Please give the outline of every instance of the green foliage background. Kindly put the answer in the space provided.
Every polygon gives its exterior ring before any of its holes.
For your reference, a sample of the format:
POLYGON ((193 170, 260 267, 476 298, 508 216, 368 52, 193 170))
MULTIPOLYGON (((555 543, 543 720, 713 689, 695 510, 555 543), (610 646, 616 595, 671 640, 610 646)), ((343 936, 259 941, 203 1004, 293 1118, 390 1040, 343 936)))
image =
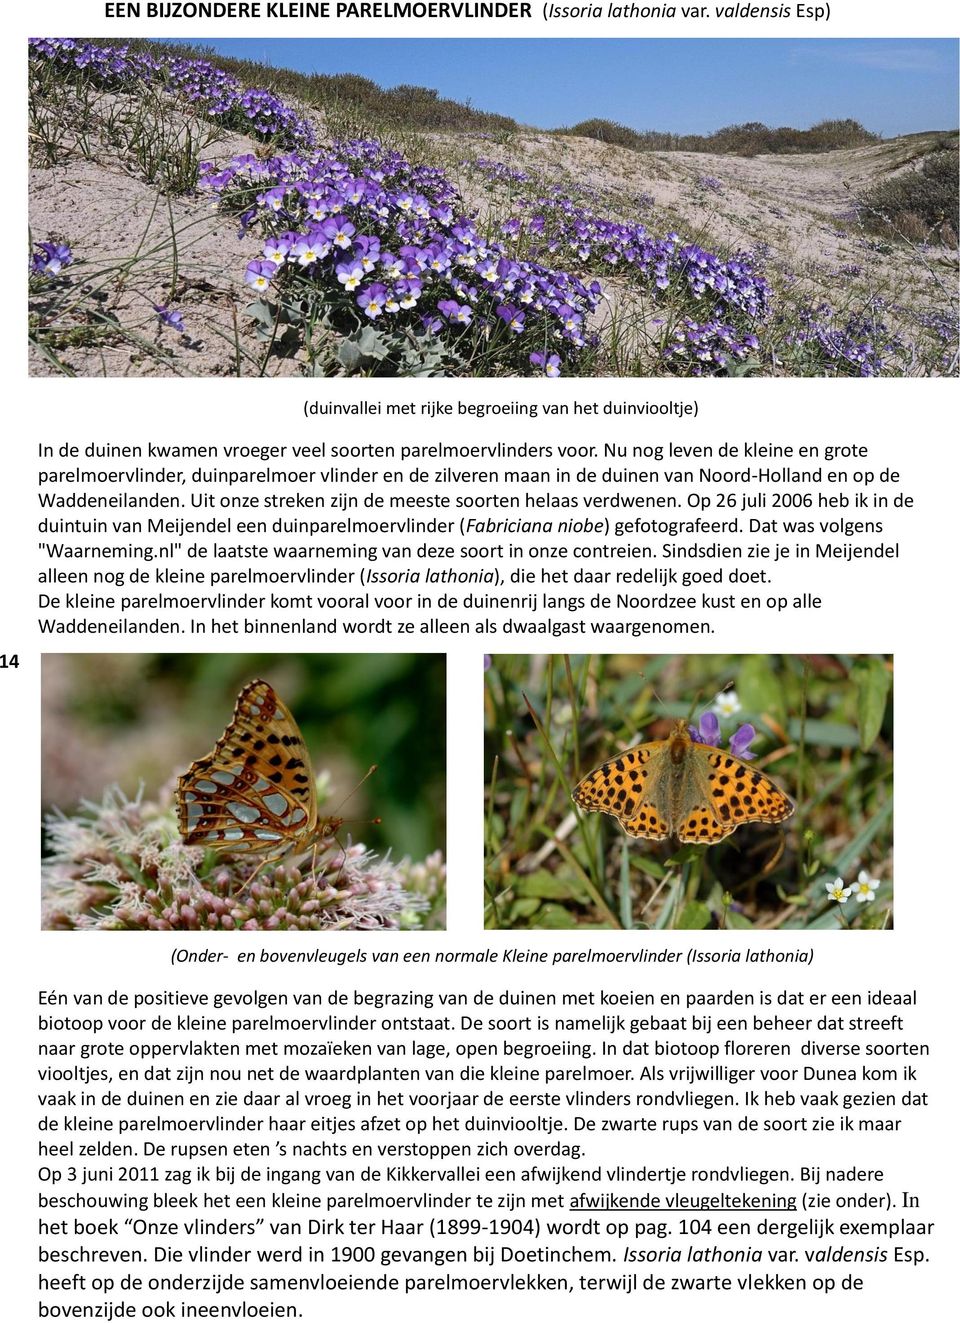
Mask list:
POLYGON ((893 659, 879 655, 724 655, 601 656, 506 655, 494 657, 486 673, 485 714, 486 843, 485 918, 488 927, 821 928, 890 927, 892 912, 893 659), (742 827, 712 848, 628 839, 611 816, 575 810, 569 794, 582 776, 629 745, 665 737, 674 719, 697 720, 722 691, 735 690, 742 708, 735 716, 721 721, 723 746, 743 722, 755 725, 754 762, 789 792, 798 809, 782 828, 755 824, 742 827), (880 880, 874 902, 838 905, 826 896, 825 882, 841 877, 850 885, 862 869, 880 880))

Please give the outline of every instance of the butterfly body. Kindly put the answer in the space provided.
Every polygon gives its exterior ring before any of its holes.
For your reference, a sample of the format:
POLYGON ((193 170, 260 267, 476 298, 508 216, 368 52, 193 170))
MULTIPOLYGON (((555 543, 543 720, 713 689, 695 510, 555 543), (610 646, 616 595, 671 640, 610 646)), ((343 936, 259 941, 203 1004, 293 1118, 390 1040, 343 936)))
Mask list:
POLYGON ((795 805, 771 779, 721 749, 693 741, 684 721, 677 721, 668 739, 634 746, 587 775, 572 792, 575 802, 584 810, 605 812, 617 818, 626 834, 659 842, 673 835, 682 843, 715 844, 747 822, 779 823, 792 815, 795 805))
POLYGON ((319 819, 315 778, 306 746, 292 714, 268 683, 255 679, 239 693, 232 721, 210 754, 196 761, 178 780, 177 805, 180 833, 186 843, 225 853, 259 854, 275 860, 295 848, 299 853, 317 840, 332 836, 341 824, 341 819, 319 819))

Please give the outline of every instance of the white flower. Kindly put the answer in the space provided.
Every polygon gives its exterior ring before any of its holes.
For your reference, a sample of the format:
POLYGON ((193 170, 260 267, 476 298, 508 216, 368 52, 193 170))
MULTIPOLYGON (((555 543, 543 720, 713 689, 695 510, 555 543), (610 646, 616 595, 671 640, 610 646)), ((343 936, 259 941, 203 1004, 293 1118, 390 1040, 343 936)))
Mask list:
POLYGON ((838 878, 832 882, 828 881, 824 884, 829 899, 833 900, 839 904, 844 904, 851 894, 851 889, 845 886, 842 878, 838 878))
POLYGON ((875 897, 875 889, 879 884, 879 880, 870 876, 867 870, 861 869, 857 881, 850 890, 859 903, 867 903, 873 901, 875 897))
POLYGON ((713 709, 719 717, 731 717, 738 713, 742 706, 739 698, 735 690, 729 690, 716 695, 713 705, 713 709))

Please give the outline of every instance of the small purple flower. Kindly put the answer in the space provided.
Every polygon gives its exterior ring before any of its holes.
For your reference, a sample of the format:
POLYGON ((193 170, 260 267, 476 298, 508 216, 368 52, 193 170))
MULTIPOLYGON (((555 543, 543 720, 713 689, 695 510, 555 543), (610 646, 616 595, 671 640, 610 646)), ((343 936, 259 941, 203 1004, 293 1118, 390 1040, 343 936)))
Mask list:
POLYGON ((396 283, 395 292, 400 302, 400 307, 406 310, 415 307, 422 291, 421 282, 415 278, 403 278, 396 283))
POLYGON ((366 273, 372 271, 380 259, 380 242, 378 238, 367 236, 359 236, 353 246, 353 255, 360 263, 366 273))
POLYGON ((265 242, 263 250, 264 258, 279 267, 284 264, 291 249, 292 245, 291 241, 284 237, 275 239, 271 238, 265 242))
POLYGON ((387 287, 380 283, 373 283, 360 293, 357 298, 358 305, 363 308, 367 317, 375 320, 383 312, 388 296, 387 287))
POLYGON ((262 261, 255 260, 248 263, 244 277, 245 283, 258 291, 265 291, 269 286, 271 280, 276 273, 277 267, 274 262, 262 260, 262 261))
POLYGON ((499 318, 504 321, 515 334, 522 334, 527 314, 512 305, 506 304, 497 307, 496 311, 499 318))
POLYGON ((745 760, 752 760, 756 755, 748 749, 756 734, 754 727, 747 722, 739 727, 730 740, 729 745, 730 752, 736 757, 745 760))
POLYGON ((287 191, 286 186, 280 185, 269 190, 258 197, 258 200, 264 208, 275 212, 279 211, 283 206, 287 191))
POLYGON ((714 712, 707 710, 701 715, 699 727, 692 726, 688 728, 691 738, 697 743, 718 747, 720 743, 720 725, 717 716, 714 712))
POLYGON ((238 222, 237 239, 243 239, 246 235, 247 231, 257 216, 257 211, 256 207, 251 207, 244 211, 238 218, 238 222))
POLYGON ((158 316, 161 326, 168 326, 181 334, 186 334, 186 328, 183 321, 183 315, 182 311, 169 309, 166 305, 154 305, 154 309, 158 316))
POLYGON ((316 241, 313 237, 305 237, 294 243, 290 250, 291 257, 296 259, 297 263, 304 268, 311 266, 329 253, 330 244, 321 239, 316 241))
POLYGON ((365 274, 363 266, 360 261, 351 259, 335 267, 338 280, 347 291, 352 291, 359 287, 365 274))
POLYGON ((321 232, 333 245, 342 249, 349 249, 352 245, 352 239, 356 232, 355 227, 349 222, 345 216, 339 215, 324 222, 321 227, 321 232))
MULTIPOLYGON (((688 730, 692 740, 698 744, 719 747, 721 738, 720 723, 715 712, 707 709, 701 715, 698 726, 689 726, 688 730)), ((748 749, 756 734, 754 727, 747 723, 739 727, 729 741, 729 751, 733 756, 743 760, 749 760, 757 756, 748 749)))
POLYGON ((529 361, 532 365, 541 369, 543 375, 552 378, 560 377, 561 372, 560 355, 554 354, 548 357, 543 353, 535 352, 530 355, 529 361))
POLYGON ((460 305, 455 299, 440 300, 437 306, 437 311, 450 322, 455 324, 468 325, 473 317, 473 309, 467 304, 460 305))
POLYGON ((53 276, 60 274, 61 270, 72 262, 73 258, 72 251, 68 245, 51 242, 42 242, 37 245, 37 250, 33 255, 31 261, 31 271, 35 274, 41 274, 53 276))

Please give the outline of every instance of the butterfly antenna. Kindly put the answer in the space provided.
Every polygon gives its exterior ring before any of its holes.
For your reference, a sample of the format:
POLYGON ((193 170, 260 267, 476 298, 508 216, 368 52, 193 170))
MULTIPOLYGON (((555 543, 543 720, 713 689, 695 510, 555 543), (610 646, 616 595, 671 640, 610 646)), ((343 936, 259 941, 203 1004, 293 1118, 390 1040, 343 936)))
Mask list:
POLYGON ((341 852, 341 860, 334 885, 338 885, 347 860, 347 848, 340 839, 338 833, 341 827, 348 821, 354 825, 381 825, 382 820, 379 816, 363 820, 356 819, 346 820, 339 816, 339 810, 362 786, 378 769, 378 765, 373 763, 359 781, 341 801, 335 814, 325 819, 328 827, 314 839, 313 853, 311 871, 316 877, 316 863, 318 847, 326 837, 335 841, 341 852))
POLYGON ((703 688, 697 690, 695 695, 688 710, 687 723, 689 725, 693 724, 697 707, 700 705, 703 697, 703 688))
POLYGON ((353 796, 378 769, 378 764, 373 764, 351 790, 343 798, 337 808, 337 812, 353 796))

